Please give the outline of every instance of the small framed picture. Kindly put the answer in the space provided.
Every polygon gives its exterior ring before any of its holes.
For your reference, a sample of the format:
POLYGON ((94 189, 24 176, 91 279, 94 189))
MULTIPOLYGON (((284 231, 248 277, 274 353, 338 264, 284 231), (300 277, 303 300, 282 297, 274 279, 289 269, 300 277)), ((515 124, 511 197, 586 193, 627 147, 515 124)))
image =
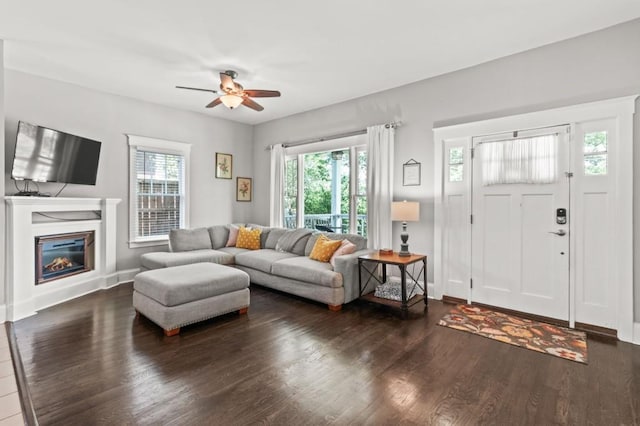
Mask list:
POLYGON ((416 186, 421 184, 421 163, 420 163, 413 159, 410 159, 409 161, 403 164, 403 186, 416 186))
POLYGON ((249 202, 252 201, 252 178, 242 177, 237 177, 237 186, 236 197, 237 201, 249 202))
POLYGON ((223 153, 216 153, 215 162, 216 160, 215 176, 216 178, 227 179, 232 179, 232 155, 223 153))

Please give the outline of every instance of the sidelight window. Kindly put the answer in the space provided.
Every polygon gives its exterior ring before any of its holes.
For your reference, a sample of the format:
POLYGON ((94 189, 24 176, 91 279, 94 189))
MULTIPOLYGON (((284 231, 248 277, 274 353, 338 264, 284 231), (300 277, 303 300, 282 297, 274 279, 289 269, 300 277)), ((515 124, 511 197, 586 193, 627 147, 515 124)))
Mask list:
POLYGON ((606 131, 598 131, 584 134, 583 150, 584 154, 584 174, 587 176, 607 175, 607 162, 608 158, 607 147, 608 144, 606 131))
POLYGON ((462 182, 464 174, 464 154, 463 147, 454 147, 449 149, 448 172, 448 178, 449 182, 462 182))

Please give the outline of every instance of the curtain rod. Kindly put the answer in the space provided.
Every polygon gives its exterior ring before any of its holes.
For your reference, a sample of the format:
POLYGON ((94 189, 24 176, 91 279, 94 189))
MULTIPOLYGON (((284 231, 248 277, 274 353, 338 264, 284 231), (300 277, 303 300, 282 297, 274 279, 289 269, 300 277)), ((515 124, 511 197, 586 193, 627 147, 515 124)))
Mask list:
MULTIPOLYGON (((366 134, 368 129, 363 129, 326 136, 310 139, 286 143, 282 144, 284 148, 299 146, 314 143, 328 141, 343 138, 359 135, 366 134)), ((386 123, 385 126, 387 128, 396 128, 401 126, 403 122, 397 121, 399 122, 394 122, 386 123)), ((271 150, 274 145, 273 144, 266 147, 267 150, 271 150)))
MULTIPOLYGON (((500 142, 510 141, 518 138, 520 132, 528 132, 543 131, 547 129, 561 128, 568 129, 570 125, 568 122, 563 124, 559 124, 534 128, 516 130, 512 131, 502 132, 491 134, 472 137, 472 143, 477 139, 481 139, 488 138, 488 140, 481 140, 478 145, 485 143, 500 142), (492 135, 493 136, 503 135, 508 133, 512 134, 512 136, 494 140, 490 139, 492 135)), ((557 131, 557 132, 548 133, 548 135, 555 134, 553 135, 557 135, 561 132, 557 131)))

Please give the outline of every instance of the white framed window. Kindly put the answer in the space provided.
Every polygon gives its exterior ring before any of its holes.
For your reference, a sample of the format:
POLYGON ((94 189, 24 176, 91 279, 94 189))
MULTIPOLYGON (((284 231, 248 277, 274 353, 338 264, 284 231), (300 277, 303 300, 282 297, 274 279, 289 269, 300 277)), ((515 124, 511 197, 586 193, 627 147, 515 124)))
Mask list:
POLYGON ((129 226, 130 230, 129 247, 133 248, 167 244, 170 229, 188 228, 189 184, 188 175, 191 144, 131 135, 127 135, 129 146, 129 199, 130 217, 129 226))
POLYGON ((327 142, 287 148, 285 164, 284 223, 287 228, 305 228, 340 233, 355 233, 367 236, 367 166, 366 143, 362 135, 327 142))

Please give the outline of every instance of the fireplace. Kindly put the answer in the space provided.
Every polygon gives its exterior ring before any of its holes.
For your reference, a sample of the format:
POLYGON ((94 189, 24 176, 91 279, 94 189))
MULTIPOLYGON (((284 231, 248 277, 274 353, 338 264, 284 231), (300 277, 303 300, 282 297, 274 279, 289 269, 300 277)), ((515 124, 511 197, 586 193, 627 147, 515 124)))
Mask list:
POLYGON ((95 240, 94 231, 49 235, 35 237, 35 257, 36 261, 35 276, 35 285, 41 284, 73 275, 92 270, 94 269, 94 242, 95 240))

